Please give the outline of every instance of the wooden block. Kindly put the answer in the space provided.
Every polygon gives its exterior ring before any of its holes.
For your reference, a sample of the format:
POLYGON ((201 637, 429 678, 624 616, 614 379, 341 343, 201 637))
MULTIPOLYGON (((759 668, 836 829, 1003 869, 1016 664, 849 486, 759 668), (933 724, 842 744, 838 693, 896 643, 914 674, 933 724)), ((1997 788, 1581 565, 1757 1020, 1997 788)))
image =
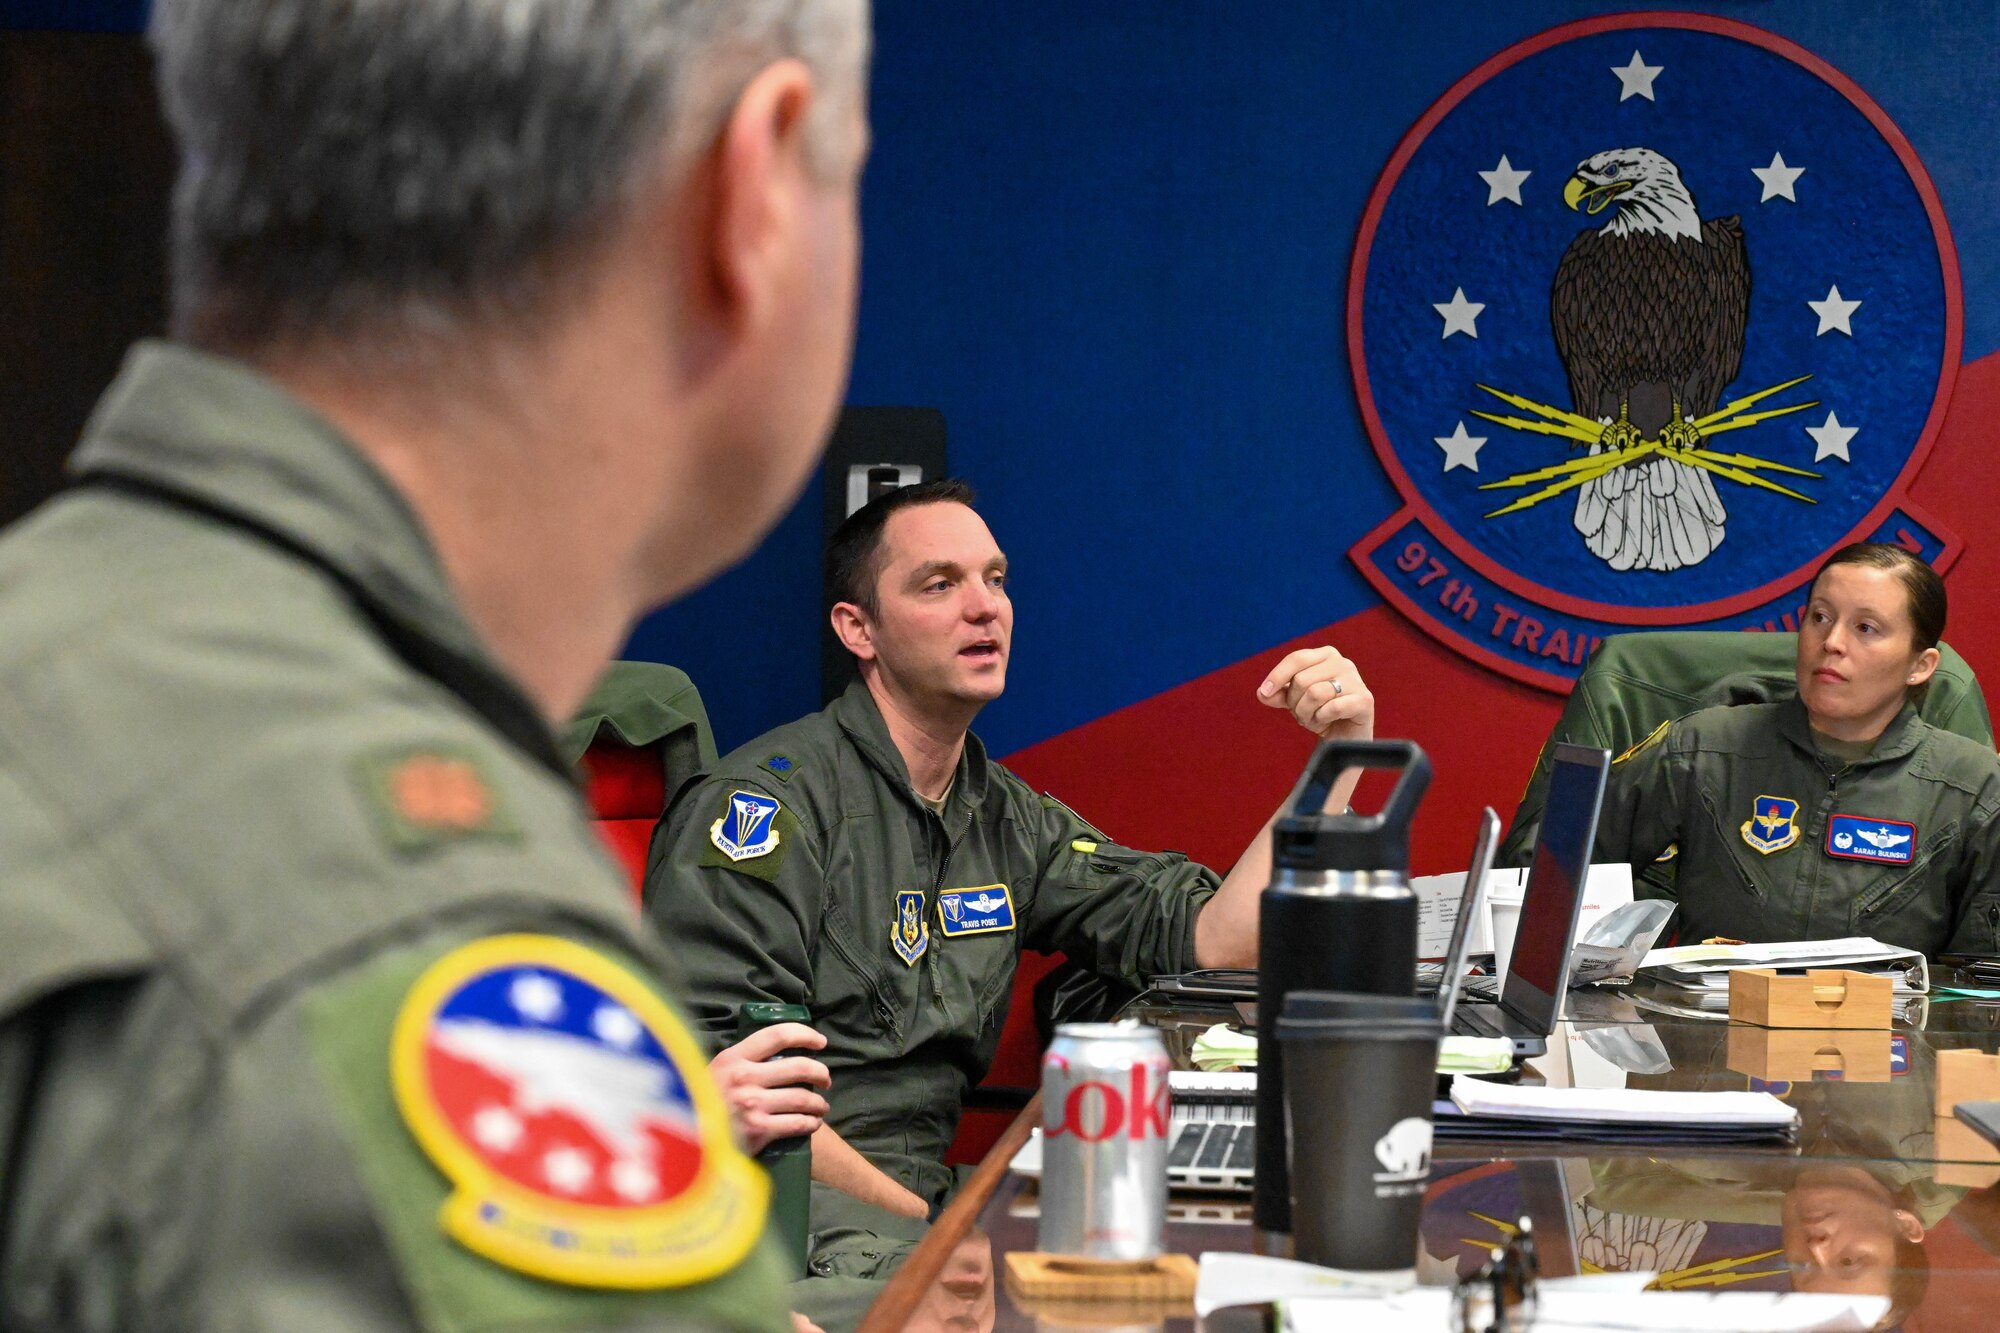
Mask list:
POLYGON ((1769 1028, 1733 1024, 1728 1028, 1728 1068, 1765 1081, 1810 1081, 1817 1072, 1837 1072, 1848 1082, 1887 1082, 1891 1076, 1891 1034, 1884 1030, 1769 1028))
POLYGON ((1732 1021, 1775 1027, 1822 1029, 1888 1029, 1891 1025, 1893 981, 1888 977, 1845 970, 1809 970, 1802 976, 1781 976, 1772 969, 1740 969, 1730 972, 1729 1015, 1732 1021))
POLYGON ((2000 1100, 2000 1055, 1989 1055, 1974 1049, 1951 1049, 1937 1052, 1935 1103, 1940 1116, 1950 1115, 1953 1107, 1964 1101, 2000 1100))
POLYGON ((1982 1136, 1951 1113, 1945 1112, 1936 1117, 1933 1153, 1938 1160, 1933 1170, 1934 1178, 1941 1185, 1983 1189, 2000 1182, 2000 1152, 1982 1136))
POLYGON ((1192 1301, 1199 1266, 1193 1255, 1167 1254, 1145 1261, 1107 1261, 1035 1252, 1016 1252, 1005 1254, 1010 1293, 1023 1297, 1085 1300, 1169 1302, 1192 1301))

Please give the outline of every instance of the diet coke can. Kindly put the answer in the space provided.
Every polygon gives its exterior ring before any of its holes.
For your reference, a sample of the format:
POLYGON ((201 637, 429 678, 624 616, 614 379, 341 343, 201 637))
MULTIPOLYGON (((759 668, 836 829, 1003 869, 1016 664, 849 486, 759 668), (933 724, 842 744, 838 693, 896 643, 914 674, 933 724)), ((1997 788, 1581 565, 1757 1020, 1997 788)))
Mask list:
POLYGON ((1042 1064, 1043 1164, 1040 1189, 1039 1248, 1046 1253, 1121 1260, 1146 1260, 1161 1253, 1166 1208, 1169 1113, 1169 1061, 1158 1031, 1135 1023, 1060 1025, 1042 1064))

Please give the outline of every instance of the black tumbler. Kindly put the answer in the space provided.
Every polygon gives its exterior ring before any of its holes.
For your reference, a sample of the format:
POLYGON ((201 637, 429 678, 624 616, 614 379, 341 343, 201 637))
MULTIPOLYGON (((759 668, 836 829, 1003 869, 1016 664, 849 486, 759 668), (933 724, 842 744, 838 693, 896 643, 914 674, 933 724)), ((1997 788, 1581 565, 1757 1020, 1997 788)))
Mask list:
POLYGON ((1432 1000, 1327 992, 1296 992, 1288 998, 1277 1025, 1287 1067, 1285 1141, 1290 1163, 1294 1257, 1304 1262, 1357 1271, 1411 1270, 1416 1260, 1423 1195, 1429 1177, 1432 1137, 1431 1107, 1442 1024, 1432 1000))
POLYGON ((1286 1062, 1275 1028, 1287 995, 1297 991, 1364 992, 1407 997, 1415 991, 1418 906, 1407 879, 1410 820, 1431 776, 1428 762, 1419 748, 1407 741, 1327 741, 1318 748, 1273 830, 1273 879, 1261 896, 1257 1027, 1259 1052, 1253 1242, 1260 1252, 1282 1255, 1290 1251, 1291 1201, 1282 1131, 1286 1062), (1397 770, 1399 778, 1381 812, 1372 816, 1320 813, 1339 775, 1354 768, 1397 770))

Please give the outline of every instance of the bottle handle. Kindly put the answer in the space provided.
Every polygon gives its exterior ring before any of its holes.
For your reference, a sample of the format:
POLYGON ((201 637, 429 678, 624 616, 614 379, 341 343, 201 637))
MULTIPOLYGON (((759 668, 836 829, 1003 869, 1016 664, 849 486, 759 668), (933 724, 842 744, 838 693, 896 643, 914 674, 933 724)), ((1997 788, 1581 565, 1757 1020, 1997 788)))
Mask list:
POLYGON ((1343 821, 1358 830, 1408 826, 1430 780, 1431 766, 1423 751, 1413 741, 1336 739, 1321 742, 1285 806, 1288 819, 1303 820, 1323 819, 1343 821), (1321 809, 1334 783, 1349 769, 1400 770, 1400 775, 1380 813, 1371 816, 1322 814, 1321 809))

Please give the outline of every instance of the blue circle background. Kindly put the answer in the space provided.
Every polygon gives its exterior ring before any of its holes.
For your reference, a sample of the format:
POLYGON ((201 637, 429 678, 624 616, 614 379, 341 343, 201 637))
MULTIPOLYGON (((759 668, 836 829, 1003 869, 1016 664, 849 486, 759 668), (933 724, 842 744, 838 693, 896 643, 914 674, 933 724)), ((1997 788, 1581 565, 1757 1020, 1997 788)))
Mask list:
POLYGON ((1663 608, 1700 605, 1758 588, 1811 562, 1858 526, 1894 483, 1923 431, 1943 366, 1947 322, 1943 273, 1930 215, 1895 150, 1844 94, 1776 52, 1730 36, 1672 28, 1643 28, 1583 36, 1518 61, 1466 95, 1418 146, 1387 199, 1370 249, 1363 300, 1366 371, 1384 432, 1418 491, 1457 534, 1497 564, 1557 593, 1620 606, 1663 608), (1561 190, 1578 162, 1607 148, 1647 146, 1676 162, 1703 218, 1741 216, 1753 287, 1743 364, 1721 402, 1809 373, 1815 377, 1756 409, 1818 399, 1818 407, 1717 437, 1708 446, 1822 472, 1820 480, 1764 474, 1818 500, 1815 506, 1713 477, 1728 514, 1725 539, 1703 563, 1672 572, 1616 571, 1591 553, 1572 525, 1575 490, 1494 520, 1482 516, 1537 486, 1481 492, 1478 485, 1573 457, 1566 440, 1523 433, 1470 416, 1473 409, 1528 417, 1475 388, 1480 382, 1567 410, 1573 406, 1549 326, 1548 295, 1562 253, 1581 229, 1609 222, 1567 209, 1561 190), (1441 338, 1443 322, 1433 307, 1460 289, 1487 308, 1477 318, 1478 337, 1441 338), (1818 317, 1806 305, 1835 287, 1861 305, 1852 318, 1853 335, 1817 335, 1818 317), (1852 428, 1851 460, 1816 463, 1807 426, 1821 426, 1830 410, 1852 428), (1793 188, 1798 200, 1760 202, 1762 184, 1750 168, 1768 166, 1775 151, 1804 172, 1793 188), (1656 100, 1617 100, 1621 84, 1610 69, 1628 65, 1635 49, 1662 71, 1652 83, 1656 100), (1477 468, 1443 472, 1442 438, 1462 419, 1469 434, 1486 437, 1477 468), (1533 172, 1521 188, 1523 206, 1488 203, 1483 179, 1505 153, 1513 169, 1533 172))
POLYGON ((659 1064, 668 1072, 667 1092, 670 1099, 691 1107, 693 1103, 677 1066, 647 1022, 622 1001, 593 984, 558 967, 540 963, 527 962, 494 968, 468 979, 439 1007, 438 1018, 479 1021, 503 1027, 541 1030, 560 1033, 594 1044, 602 1044, 591 1029, 590 1019, 600 1005, 610 1004, 630 1012, 639 1023, 640 1040, 625 1054, 659 1064), (562 994, 563 1010, 553 1021, 529 1022, 514 1009, 508 993, 517 976, 530 972, 557 985, 562 994))

